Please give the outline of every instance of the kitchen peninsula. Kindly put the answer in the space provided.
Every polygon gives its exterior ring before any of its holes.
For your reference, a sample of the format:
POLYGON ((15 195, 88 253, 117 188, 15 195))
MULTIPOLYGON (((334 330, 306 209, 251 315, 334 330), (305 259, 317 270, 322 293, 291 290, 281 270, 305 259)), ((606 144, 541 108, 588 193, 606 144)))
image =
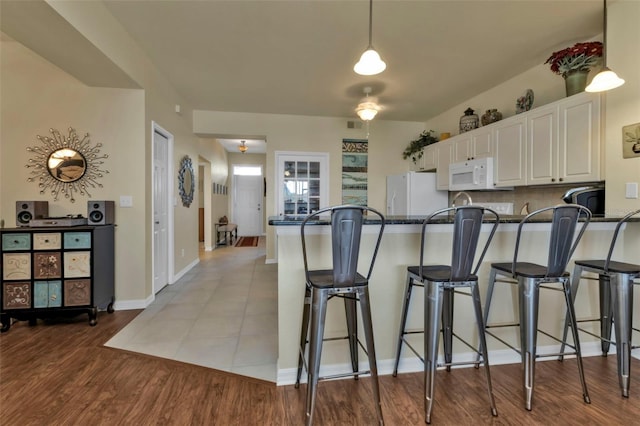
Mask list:
MULTIPOLYGON (((370 284, 371 306, 379 374, 391 374, 402 305, 402 297, 407 266, 418 262, 421 226, 424 216, 388 216, 385 230, 370 284)), ((295 379, 305 283, 300 238, 300 224, 304 217, 290 216, 269 217, 268 224, 276 227, 278 262, 278 330, 279 348, 277 381, 278 385, 291 384, 295 379)), ((523 216, 506 216, 501 218, 500 225, 479 271, 480 291, 484 302, 490 262, 512 260, 517 226, 523 216)), ((593 218, 573 258, 597 258, 605 256, 612 233, 619 218, 593 218)), ((428 236, 425 257, 428 263, 449 263, 451 254, 451 220, 443 219, 440 223, 433 225, 428 236)), ((549 221, 527 224, 528 235, 521 243, 519 259, 545 263, 549 221)), ((565 314, 561 300, 541 292, 540 328, 557 336, 561 335, 565 314)), ((309 256, 329 263, 331 248, 328 221, 314 221, 307 247, 309 256)), ((327 342, 322 350, 322 374, 349 370, 348 352, 338 342, 327 342)), ((494 293, 491 317, 492 322, 511 322, 517 310, 517 296, 502 288, 494 293)), ((640 239, 640 220, 635 220, 626 226, 614 255, 621 260, 632 260, 637 252, 637 243, 640 239)), ((577 318, 594 317, 598 312, 597 286, 583 286, 576 300, 577 318)), ((343 335, 346 328, 342 303, 331 303, 328 310, 325 337, 343 335)), ((517 354, 494 339, 489 338, 490 362, 494 364, 521 362, 517 354)), ((421 329, 423 324, 423 311, 420 297, 415 297, 409 310, 408 329, 421 329)), ((399 372, 422 371, 422 365, 417 358, 403 352, 399 372)), ((361 244, 374 244, 378 221, 365 221, 361 244)), ((583 355, 600 355, 599 346, 594 339, 582 333, 583 355)), ((471 304, 469 299, 468 310, 460 306, 456 311, 454 323, 473 324, 471 304)), ((550 347, 557 351, 557 342, 539 334, 539 352, 549 351, 550 347)), ((478 343, 473 327, 455 331, 470 342, 478 343)), ((467 347, 454 341, 454 355, 474 356, 467 347)), ((517 332, 505 329, 503 338, 517 346, 517 332)), ((489 224, 483 226, 481 241, 489 235, 489 224)), ((367 359, 362 353, 361 360, 367 359)))

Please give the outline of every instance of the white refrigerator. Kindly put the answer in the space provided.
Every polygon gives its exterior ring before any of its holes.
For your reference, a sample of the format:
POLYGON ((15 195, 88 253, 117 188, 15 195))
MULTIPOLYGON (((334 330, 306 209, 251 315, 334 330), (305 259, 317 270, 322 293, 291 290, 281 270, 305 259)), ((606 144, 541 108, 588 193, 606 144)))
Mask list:
POLYGON ((428 172, 409 172, 404 174, 387 176, 387 208, 386 215, 427 215, 437 210, 448 206, 448 191, 436 190, 436 174, 428 172))

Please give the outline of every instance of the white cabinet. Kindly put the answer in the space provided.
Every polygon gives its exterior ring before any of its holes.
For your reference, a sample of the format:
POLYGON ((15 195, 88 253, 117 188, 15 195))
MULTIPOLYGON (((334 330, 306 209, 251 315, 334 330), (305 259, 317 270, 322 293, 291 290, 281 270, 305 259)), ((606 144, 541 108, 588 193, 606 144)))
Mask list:
POLYGON ((494 181, 496 187, 504 187, 592 182, 604 179, 601 160, 600 95, 584 92, 462 134, 426 147, 414 170, 424 171, 437 169, 437 189, 449 189, 449 164, 476 158, 494 157, 494 181))
POLYGON ((574 183, 600 180, 600 103, 598 94, 583 93, 562 100, 551 105, 538 108, 527 113, 527 185, 533 185, 574 183))
POLYGON ((500 187, 526 185, 526 119, 522 116, 514 116, 493 124, 492 130, 493 134, 494 162, 494 178, 495 186, 500 187))
POLYGON ((449 140, 452 146, 452 163, 461 162, 478 158, 485 158, 493 156, 492 137, 492 128, 483 127, 454 137, 449 140))
POLYGON ((493 149, 492 136, 493 132, 491 128, 484 127, 474 131, 471 135, 472 158, 476 159, 480 158, 484 158, 493 157, 494 153, 493 149))
POLYGON ((437 147, 438 143, 432 144, 425 147, 423 149, 422 157, 415 162, 411 164, 410 171, 431 171, 436 169, 438 165, 437 160, 437 147))
POLYGON ((452 138, 449 143, 450 143, 452 147, 452 163, 463 162, 472 159, 473 153, 471 141, 471 137, 469 133, 465 133, 452 138))
POLYGON ((452 144, 450 140, 446 140, 434 144, 435 148, 435 153, 437 164, 436 179, 437 183, 436 187, 440 190, 449 190, 449 166, 452 162, 453 150, 452 144))
POLYGON ((600 94, 590 94, 586 93, 575 95, 561 102, 559 106, 559 150, 558 161, 559 165, 558 178, 565 183, 570 183, 602 180, 604 176, 601 172, 601 159, 600 94))
POLYGON ((558 105, 552 105, 539 108, 531 111, 527 116, 527 137, 528 141, 527 158, 527 183, 531 185, 556 183, 559 179, 558 174, 558 105))

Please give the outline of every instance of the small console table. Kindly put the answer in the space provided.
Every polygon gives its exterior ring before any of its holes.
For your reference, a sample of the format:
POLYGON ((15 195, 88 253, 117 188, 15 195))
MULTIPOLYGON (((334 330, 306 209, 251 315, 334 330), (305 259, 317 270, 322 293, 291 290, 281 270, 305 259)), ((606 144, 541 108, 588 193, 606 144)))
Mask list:
POLYGON ((237 240, 237 225, 230 223, 220 224, 222 223, 215 223, 216 237, 216 246, 221 245, 227 245, 231 243, 235 237, 237 240), (224 238, 225 239, 221 240, 220 235, 223 234, 224 238))

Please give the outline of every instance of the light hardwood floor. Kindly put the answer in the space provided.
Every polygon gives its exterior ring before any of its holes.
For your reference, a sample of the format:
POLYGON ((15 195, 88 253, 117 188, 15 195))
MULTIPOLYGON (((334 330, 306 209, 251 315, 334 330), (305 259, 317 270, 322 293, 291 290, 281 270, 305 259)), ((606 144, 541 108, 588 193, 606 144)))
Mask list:
MULTIPOLYGON (((118 311, 113 314, 99 313, 97 327, 89 327, 85 316, 66 320, 43 322, 32 328, 25 322, 15 323, 10 330, 0 336, 0 424, 16 426, 30 425, 298 425, 304 422, 304 385, 297 389, 292 386, 277 387, 272 383, 176 361, 105 347, 104 343, 130 322, 140 311, 118 311)), ((539 362, 537 366, 534 408, 530 413, 523 408, 519 365, 494 366, 491 370, 499 416, 492 419, 488 406, 482 371, 469 368, 437 372, 433 425, 637 425, 640 418, 640 385, 632 379, 630 399, 621 398, 618 388, 615 356, 585 358, 586 374, 593 404, 587 405, 582 401, 575 360, 539 362)), ((317 425, 371 425, 376 423, 369 378, 356 381, 350 379, 320 383, 316 416, 317 425)), ((380 377, 383 411, 387 425, 424 425, 422 395, 422 373, 380 377)), ((632 375, 640 369, 640 361, 633 359, 632 375)))

